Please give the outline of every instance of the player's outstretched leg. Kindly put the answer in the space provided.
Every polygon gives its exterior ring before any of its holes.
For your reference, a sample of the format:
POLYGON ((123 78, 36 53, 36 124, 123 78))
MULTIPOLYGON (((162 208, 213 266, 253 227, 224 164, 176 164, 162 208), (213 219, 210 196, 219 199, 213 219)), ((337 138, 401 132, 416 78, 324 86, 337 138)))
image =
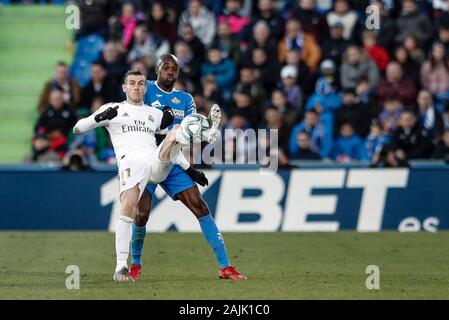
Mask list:
POLYGON ((237 272, 230 262, 224 240, 211 214, 207 205, 203 199, 197 187, 192 187, 177 194, 178 199, 197 217, 201 230, 205 239, 212 249, 217 260, 220 269, 219 276, 222 279, 241 280, 245 280, 246 277, 237 272))
POLYGON ((123 191, 120 196, 121 204, 121 215, 117 221, 115 233, 116 235, 116 242, 115 240, 117 262, 115 272, 112 279, 117 282, 130 281, 134 281, 130 275, 127 265, 130 247, 133 217, 136 209, 140 194, 138 186, 134 186, 133 188, 123 191))

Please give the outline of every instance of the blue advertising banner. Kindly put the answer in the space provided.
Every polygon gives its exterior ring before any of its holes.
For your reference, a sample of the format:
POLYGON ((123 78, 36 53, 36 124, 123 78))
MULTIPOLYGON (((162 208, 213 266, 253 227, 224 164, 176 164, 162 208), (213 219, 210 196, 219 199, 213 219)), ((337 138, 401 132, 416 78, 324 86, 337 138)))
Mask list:
MULTIPOLYGON (((386 230, 413 231, 436 231, 449 228, 449 168, 390 169, 346 168, 325 168, 282 170, 275 174, 262 173, 256 169, 205 170, 210 185, 200 190, 222 232, 323 231, 356 230, 363 232, 386 230)), ((0 170, 0 230, 114 230, 115 222, 120 213, 117 176, 115 170, 99 171, 73 172, 54 170, 5 170, 0 170)), ((147 231, 164 232, 170 230, 189 232, 200 232, 199 226, 193 215, 178 201, 174 201, 158 186, 153 203, 147 231)))

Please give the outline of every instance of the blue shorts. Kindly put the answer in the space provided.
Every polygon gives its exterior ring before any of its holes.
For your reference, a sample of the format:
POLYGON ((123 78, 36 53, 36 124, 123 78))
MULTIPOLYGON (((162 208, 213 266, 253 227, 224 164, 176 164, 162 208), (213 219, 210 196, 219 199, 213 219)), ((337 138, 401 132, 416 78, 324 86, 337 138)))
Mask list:
MULTIPOLYGON (((167 177, 164 181, 159 184, 165 191, 173 200, 177 200, 176 195, 181 192, 192 187, 196 186, 196 184, 179 165, 174 165, 167 177)), ((157 186, 157 184, 147 184, 146 190, 153 196, 157 186)))

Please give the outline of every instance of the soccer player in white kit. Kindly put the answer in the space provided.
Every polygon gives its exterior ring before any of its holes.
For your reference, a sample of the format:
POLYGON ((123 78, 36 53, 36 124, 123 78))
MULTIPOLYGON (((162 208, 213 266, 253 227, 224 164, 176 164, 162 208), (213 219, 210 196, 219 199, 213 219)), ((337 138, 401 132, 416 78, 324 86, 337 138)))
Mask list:
MULTIPOLYGON (((130 71, 126 74, 122 88, 126 95, 126 101, 118 103, 109 103, 102 106, 92 115, 78 121, 73 130, 74 134, 78 135, 101 126, 105 127, 109 132, 116 156, 119 176, 120 190, 121 214, 116 225, 116 247, 117 263, 113 279, 117 281, 133 281, 129 274, 127 265, 131 238, 131 225, 137 209, 138 202, 148 183, 160 183, 167 177, 174 163, 179 163, 186 160, 180 150, 182 146, 191 143, 181 131, 179 126, 173 127, 167 134, 166 138, 157 148, 156 144, 155 133, 159 133, 173 122, 173 115, 168 107, 164 111, 144 105, 143 98, 146 91, 146 78, 140 71, 130 71)), ((217 127, 221 116, 219 109, 217 113, 210 117, 211 129, 201 137, 209 143, 214 143, 217 132, 213 129, 217 127)))

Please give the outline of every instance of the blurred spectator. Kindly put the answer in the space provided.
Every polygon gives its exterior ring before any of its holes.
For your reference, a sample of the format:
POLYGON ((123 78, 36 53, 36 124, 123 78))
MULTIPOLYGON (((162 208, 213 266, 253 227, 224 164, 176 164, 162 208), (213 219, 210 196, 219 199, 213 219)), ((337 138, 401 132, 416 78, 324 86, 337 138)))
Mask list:
MULTIPOLYGON (((205 46, 209 46, 211 43, 216 32, 215 17, 203 4, 201 0, 190 0, 187 9, 182 13, 180 17, 179 22, 178 34, 181 35, 183 34, 183 26, 187 24, 191 25, 193 29, 194 34, 198 37, 205 46)), ((197 52, 194 49, 193 52, 197 52)))
POLYGON ((232 113, 238 112, 240 115, 244 116, 248 123, 251 128, 256 129, 258 128, 258 124, 263 111, 262 106, 257 106, 252 103, 252 97, 245 92, 241 92, 235 91, 232 96, 233 99, 232 104, 232 113))
POLYGON ((173 46, 177 38, 177 32, 176 25, 171 19, 165 7, 159 2, 155 1, 148 12, 147 21, 147 26, 149 32, 169 41, 169 43, 173 46))
POLYGON ((347 163, 356 160, 367 160, 366 149, 365 151, 363 140, 356 134, 355 134, 353 126, 349 123, 344 123, 341 127, 339 131, 341 133, 337 137, 334 143, 333 152, 332 150, 333 158, 338 162, 343 163, 347 163))
POLYGON ((368 80, 369 84, 371 90, 375 90, 379 82, 379 71, 375 63, 368 57, 367 53, 363 52, 358 46, 352 45, 346 51, 343 58, 343 62, 340 68, 340 83, 343 89, 355 88, 358 82, 361 78, 365 78, 368 80))
POLYGON ((421 90, 418 95, 417 100, 419 116, 419 124, 423 127, 428 131, 431 138, 436 143, 439 138, 444 130, 444 124, 442 116, 440 112, 436 108, 433 102, 432 96, 430 92, 426 90, 421 90))
POLYGON ((395 150, 396 157, 401 160, 420 159, 426 159, 431 156, 433 147, 428 131, 419 124, 415 114, 411 111, 406 110, 401 113, 399 121, 399 126, 392 137, 391 142, 395 150))
POLYGON ((288 150, 289 136, 291 128, 285 120, 285 119, 276 107, 270 107, 265 110, 264 119, 265 124, 265 128, 271 130, 278 130, 278 147, 285 152, 288 150))
POLYGON ((426 45, 430 39, 432 35, 432 29, 430 19, 425 14, 418 11, 416 5, 415 0, 402 0, 402 11, 400 16, 397 20, 398 32, 396 36, 396 41, 401 44, 409 34, 413 35, 417 39, 420 44, 426 45))
POLYGON ((33 161, 40 161, 44 155, 50 153, 62 158, 67 150, 67 138, 70 130, 75 124, 77 120, 76 114, 64 103, 63 92, 59 89, 51 89, 49 97, 49 103, 46 109, 40 116, 35 126, 35 135, 33 139, 33 161))
POLYGON ((442 111, 446 101, 449 101, 449 61, 448 57, 445 53, 445 49, 443 45, 437 42, 433 45, 430 57, 422 66, 421 71, 421 83, 423 87, 431 92, 435 97, 435 102, 438 110, 442 111))
POLYGON ((133 61, 143 59, 149 68, 154 68, 156 65, 159 57, 162 55, 170 52, 170 45, 168 41, 154 34, 148 32, 147 27, 142 24, 135 28, 134 35, 135 39, 132 47, 127 56, 127 62, 130 63, 133 61))
POLYGON ((408 162, 404 159, 400 158, 396 155, 394 147, 390 144, 386 143, 382 148, 378 155, 374 156, 372 164, 372 167, 386 168, 403 167, 409 167, 409 166, 408 162))
POLYGON ((291 154, 289 158, 291 160, 321 160, 321 156, 317 152, 312 150, 311 147, 312 142, 311 141, 309 133, 306 131, 301 131, 297 134, 296 138, 296 142, 298 147, 296 152, 291 154))
POLYGON ((239 65, 240 55, 240 45, 238 40, 235 35, 231 34, 231 30, 228 21, 222 21, 218 23, 217 29, 217 33, 211 45, 211 46, 220 48, 221 53, 223 58, 229 58, 233 61, 235 65, 239 65))
POLYGON ((301 88, 296 84, 297 80, 297 72, 296 68, 290 65, 286 65, 281 70, 281 88, 285 93, 287 97, 287 101, 292 105, 295 111, 299 114, 302 112, 303 94, 301 88))
POLYGON ((325 126, 326 130, 333 133, 334 129, 334 114, 337 109, 341 107, 341 99, 338 93, 336 92, 335 83, 331 83, 332 79, 325 76, 321 76, 316 83, 316 88, 314 94, 310 97, 305 106, 306 111, 312 109, 316 111, 320 114, 320 119, 321 123, 325 126))
POLYGON ((447 24, 449 20, 449 3, 445 0, 434 0, 432 1, 433 5, 433 9, 434 9, 433 15, 435 19, 434 22, 436 25, 437 29, 441 27, 442 26, 447 24))
POLYGON ((435 148, 434 153, 433 151, 432 158, 435 159, 440 159, 445 160, 446 163, 449 163, 449 130, 447 130, 443 133, 442 138, 435 148))
POLYGON ((383 106, 383 110, 379 114, 379 119, 381 124, 384 128, 385 132, 389 134, 394 134, 397 128, 399 119, 401 114, 403 110, 403 106, 400 101, 398 97, 394 95, 390 96, 387 96, 383 106))
POLYGON ((334 0, 334 10, 327 14, 327 22, 329 25, 333 25, 337 22, 341 22, 344 27, 343 34, 343 38, 347 40, 351 40, 353 33, 355 27, 358 19, 357 13, 351 9, 348 0, 334 0))
POLYGON ((365 136, 368 134, 370 122, 369 114, 369 110, 365 108, 358 100, 354 89, 348 89, 343 93, 342 100, 343 104, 340 108, 336 110, 335 115, 335 133, 339 132, 344 123, 349 123, 353 128, 357 134, 361 136, 365 136))
POLYGON ((306 63, 312 71, 312 72, 316 71, 318 65, 321 58, 321 50, 316 41, 313 35, 303 32, 301 23, 297 20, 293 19, 289 19, 286 24, 286 33, 285 37, 281 40, 278 46, 278 58, 281 63, 285 62, 288 50, 295 50, 301 53, 301 57, 306 63))
POLYGON ((180 27, 180 33, 181 31, 180 37, 184 42, 188 44, 191 49, 192 52, 196 54, 194 56, 199 63, 201 63, 206 60, 205 59, 205 47, 204 45, 198 37, 194 34, 193 27, 189 24, 185 24, 181 26, 180 27))
POLYGON ((225 125, 224 129, 223 140, 224 138, 223 145, 224 150, 223 157, 226 163, 237 163, 241 164, 248 163, 248 155, 251 151, 256 149, 257 145, 252 139, 247 140, 248 144, 244 142, 244 135, 232 130, 241 130, 240 133, 245 131, 250 128, 250 126, 244 115, 243 116, 240 110, 236 110, 236 112, 231 117, 229 122, 225 125))
POLYGON ((350 41, 343 38, 343 33, 344 27, 341 22, 337 22, 330 26, 330 33, 323 43, 321 48, 323 53, 323 57, 326 59, 331 59, 337 66, 341 65, 343 55, 346 50, 350 45, 350 41))
POLYGON ((383 147, 389 140, 389 136, 384 134, 383 128, 380 122, 376 120, 372 120, 370 127, 370 131, 368 135, 365 140, 365 147, 366 153, 368 160, 372 161, 378 158, 381 151, 383 147))
MULTIPOLYGON (((267 56, 270 61, 277 60, 277 42, 271 37, 270 28, 267 22, 260 20, 255 23, 252 28, 252 36, 249 43, 248 47, 246 51, 250 53, 256 48, 260 48, 264 50, 267 56)), ((265 1, 273 1, 271 0, 262 0, 265 1)))
POLYGON ((228 58, 222 59, 220 51, 218 47, 210 47, 208 50, 208 61, 202 65, 201 70, 202 77, 203 76, 210 74, 214 75, 218 86, 223 94, 223 99, 228 102, 231 97, 231 94, 236 76, 236 71, 234 63, 228 58))
POLYGON ((382 79, 378 87, 377 91, 379 99, 379 104, 382 105, 385 97, 390 96, 397 96, 405 107, 411 107, 414 105, 417 93, 417 89, 415 85, 413 80, 404 75, 403 71, 400 64, 396 62, 390 62, 387 66, 385 77, 385 79, 382 79))
POLYGON ((218 16, 217 21, 219 23, 225 22, 229 25, 231 34, 240 37, 241 35, 246 29, 250 22, 249 16, 244 16, 240 14, 241 4, 241 0, 225 0, 225 8, 222 13, 218 16))
POLYGON ((107 76, 107 72, 104 66, 100 62, 96 62, 92 64, 91 71, 91 79, 86 86, 82 88, 81 95, 81 99, 80 108, 90 108, 91 105, 94 98, 99 97, 106 102, 112 102, 118 99, 119 87, 114 87, 107 76))
POLYGON ((449 128, 449 103, 447 103, 444 111, 442 115, 445 130, 448 130, 449 128))
POLYGON ((408 78, 414 81, 415 85, 420 85, 420 65, 416 61, 412 59, 407 51, 404 46, 400 45, 394 51, 393 61, 399 63, 402 69, 404 74, 406 74, 408 78))
POLYGON ((216 103, 220 105, 222 104, 222 96, 219 88, 216 81, 215 76, 211 75, 204 76, 202 80, 203 94, 204 99, 208 101, 210 105, 216 103))
POLYGON ((380 71, 384 72, 389 61, 389 55, 387 51, 377 43, 377 36, 375 32, 371 31, 364 31, 362 35, 362 39, 364 48, 369 54, 372 60, 376 63, 380 71))
POLYGON ((287 52, 286 65, 292 66, 296 69, 297 73, 297 83, 302 90, 305 96, 310 95, 313 91, 315 87, 316 78, 314 74, 311 73, 310 69, 306 63, 302 60, 299 52, 295 50, 290 50, 287 52))
POLYGON ((137 19, 135 16, 135 8, 133 3, 129 2, 123 3, 121 14, 118 20, 122 28, 121 44, 123 48, 128 49, 131 45, 133 40, 134 30, 137 25, 137 19))
POLYGON ((236 86, 236 91, 244 92, 250 95, 254 104, 259 107, 263 106, 265 102, 266 96, 265 91, 259 80, 257 81, 256 73, 256 69, 244 66, 240 70, 240 77, 239 81, 236 86))
POLYGON ((201 73, 201 66, 198 60, 194 60, 194 54, 188 44, 182 41, 177 41, 174 47, 174 51, 175 55, 178 59, 180 71, 179 74, 179 78, 185 81, 190 82, 192 87, 193 87, 197 90, 199 89, 199 85, 201 73))
POLYGON ((260 48, 254 48, 250 55, 249 67, 255 69, 256 79, 258 81, 260 81, 266 91, 269 92, 275 87, 277 82, 279 78, 279 66, 276 60, 269 60, 267 54, 264 49, 260 48))
POLYGON ((408 34, 402 44, 407 51, 410 56, 416 63, 421 64, 423 63, 425 59, 425 55, 422 49, 422 45, 418 43, 418 41, 414 35, 408 34))
POLYGON ((76 39, 89 35, 93 33, 97 33, 106 38, 108 34, 108 21, 109 17, 113 15, 116 5, 116 1, 98 0, 80 0, 75 2, 80 11, 80 29, 75 31, 76 39))
POLYGON ((444 45, 446 56, 449 56, 449 15, 448 18, 447 22, 439 27, 438 32, 438 37, 437 41, 441 42, 444 45))
POLYGON ((127 70, 127 66, 120 53, 119 44, 112 42, 107 42, 103 49, 102 58, 101 56, 100 62, 106 67, 107 73, 113 84, 113 86, 119 87, 127 70))
POLYGON ((358 82, 355 90, 359 103, 367 110, 370 119, 372 118, 376 118, 378 114, 380 109, 377 102, 375 95, 370 89, 368 80, 365 78, 361 78, 358 82))
POLYGON ((275 89, 271 95, 271 101, 270 105, 278 110, 282 116, 287 125, 291 127, 302 118, 302 113, 297 113, 289 102, 288 102, 286 94, 283 90, 279 89, 275 89))
POLYGON ((78 107, 79 103, 81 99, 81 90, 79 84, 77 80, 73 79, 69 76, 69 70, 67 64, 63 62, 58 62, 56 66, 55 71, 54 78, 47 82, 45 84, 40 96, 38 107, 39 112, 41 113, 48 107, 49 103, 50 92, 55 89, 61 90, 63 94, 63 102, 68 105, 75 108, 78 107))
POLYGON ((302 131, 308 132, 311 138, 311 149, 314 151, 319 153, 322 158, 328 158, 332 150, 332 132, 321 123, 320 119, 320 115, 314 110, 307 110, 305 113, 304 120, 294 126, 290 134, 289 145, 289 154, 294 154, 298 152, 299 148, 297 142, 297 134, 302 131))
POLYGON ((385 5, 389 2, 384 1, 375 0, 371 3, 379 8, 380 16, 380 21, 379 30, 377 30, 378 34, 378 38, 377 39, 380 46, 386 49, 392 48, 395 43, 395 38, 398 31, 397 28, 397 24, 395 20, 391 16, 387 6, 385 5))
MULTIPOLYGON (((129 69, 132 70, 136 70, 142 72, 142 74, 144 74, 147 79, 155 79, 155 70, 152 69, 150 73, 149 71, 150 71, 144 60, 136 60, 131 64, 129 69), (154 73, 154 77, 153 75, 154 73)), ((122 88, 117 89, 120 91, 121 89, 122 88)))
POLYGON ((268 31, 271 31, 272 37, 277 41, 281 40, 284 33, 284 27, 285 23, 283 18, 276 10, 276 4, 274 0, 258 0, 258 13, 252 17, 251 25, 250 29, 253 30, 253 36, 255 37, 257 33, 255 31, 255 25, 259 23, 260 21, 264 21, 268 26, 268 31))
POLYGON ((291 10, 290 18, 293 18, 301 22, 304 31, 308 33, 313 35, 318 43, 321 43, 327 35, 328 31, 327 23, 325 15, 318 11, 316 7, 316 0, 297 0, 298 5, 292 12, 291 10))

